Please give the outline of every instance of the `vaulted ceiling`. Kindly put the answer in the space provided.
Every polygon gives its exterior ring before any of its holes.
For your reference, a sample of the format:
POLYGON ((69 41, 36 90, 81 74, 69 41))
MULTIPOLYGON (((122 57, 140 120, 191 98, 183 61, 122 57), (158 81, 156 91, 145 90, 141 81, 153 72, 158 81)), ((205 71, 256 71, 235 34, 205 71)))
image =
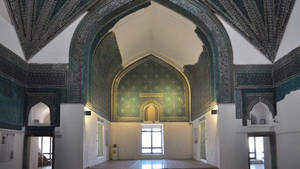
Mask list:
POLYGON ((230 23, 238 30, 258 49, 272 62, 274 62, 277 53, 291 13, 296 0, 206 0, 205 2, 218 14, 224 18, 230 23))
MULTIPOLYGON (((232 25, 273 63, 274 61, 295 2, 295 0, 198 0, 203 2, 232 25)), ((27 61, 31 58, 45 46, 71 23, 81 14, 101 0, 5 0, 11 19, 10 19, 16 30, 27 61)))
POLYGON ((115 25, 111 30, 115 33, 122 58, 122 64, 125 66, 144 56, 152 54, 176 65, 182 69, 184 65, 195 64, 202 52, 203 43, 195 32, 196 26, 193 22, 172 10, 152 1, 151 5, 127 16, 123 18, 118 22, 115 25))
POLYGON ((31 58, 35 54, 42 48, 45 46, 58 34, 79 15, 84 12, 90 7, 94 4, 98 2, 98 0, 6 0, 7 7, 11 16, 11 20, 14 25, 16 30, 24 52, 27 60, 31 58))

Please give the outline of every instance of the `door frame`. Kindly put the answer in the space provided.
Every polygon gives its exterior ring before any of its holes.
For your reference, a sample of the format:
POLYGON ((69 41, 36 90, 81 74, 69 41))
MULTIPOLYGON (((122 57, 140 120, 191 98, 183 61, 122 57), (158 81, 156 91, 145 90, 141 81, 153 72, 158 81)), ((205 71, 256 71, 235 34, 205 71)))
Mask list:
POLYGON ((52 137, 53 141, 52 142, 52 151, 53 155, 52 160, 52 169, 55 169, 55 138, 54 127, 42 127, 38 126, 40 127, 26 127, 25 131, 23 149, 23 164, 22 169, 29 169, 28 166, 28 159, 29 159, 28 155, 29 151, 28 146, 28 139, 31 137, 52 137))
POLYGON ((249 133, 248 134, 247 138, 248 154, 247 156, 248 160, 248 168, 250 169, 250 165, 249 150, 249 145, 248 138, 251 137, 269 137, 270 139, 270 147, 271 161, 272 169, 277 169, 277 152, 276 137, 276 133, 274 132, 251 132, 249 133))

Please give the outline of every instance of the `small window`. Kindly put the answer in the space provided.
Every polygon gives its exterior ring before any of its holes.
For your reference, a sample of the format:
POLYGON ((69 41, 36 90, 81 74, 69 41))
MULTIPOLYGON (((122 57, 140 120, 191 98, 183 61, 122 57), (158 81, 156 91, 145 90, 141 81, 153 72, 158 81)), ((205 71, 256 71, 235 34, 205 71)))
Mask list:
POLYGON ((206 160, 206 125, 205 120, 201 120, 203 121, 200 121, 199 128, 200 144, 200 158, 204 160, 206 160))
POLYGON ((104 138, 104 133, 103 135, 104 131, 104 127, 102 123, 98 123, 98 139, 97 137, 98 141, 97 139, 98 147, 98 157, 103 156, 103 152, 104 138))
POLYGON ((142 154, 163 154, 163 129, 162 125, 158 124, 159 125, 142 125, 142 154))

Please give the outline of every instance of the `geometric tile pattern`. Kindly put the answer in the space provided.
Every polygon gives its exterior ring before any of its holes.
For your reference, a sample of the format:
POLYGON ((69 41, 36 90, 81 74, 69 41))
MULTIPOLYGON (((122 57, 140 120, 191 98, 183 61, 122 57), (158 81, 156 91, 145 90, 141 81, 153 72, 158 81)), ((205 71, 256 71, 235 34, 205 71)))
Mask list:
POLYGON ((189 121, 188 108, 188 93, 187 84, 185 80, 182 75, 173 68, 160 61, 151 55, 147 57, 128 67, 129 72, 125 72, 120 78, 119 83, 116 83, 116 91, 117 99, 115 103, 117 106, 115 110, 118 112, 114 113, 117 117, 130 117, 137 118, 137 120, 143 120, 137 117, 141 117, 141 111, 142 105, 147 102, 152 101, 161 105, 162 110, 160 115, 160 121, 189 121))
POLYGON ((91 81, 89 82, 87 96, 87 103, 88 107, 98 114, 107 119, 111 119, 110 113, 111 105, 111 87, 114 79, 116 75, 122 68, 122 59, 120 51, 118 46, 116 37, 114 33, 110 32, 103 38, 95 49, 95 52, 91 60, 90 73, 91 81))
POLYGON ((8 129, 16 129, 20 130, 27 118, 28 113, 32 105, 31 104, 35 104, 41 101, 49 106, 51 111, 51 124, 54 125, 59 126, 60 103, 65 103, 67 99, 67 73, 68 65, 64 64, 59 64, 55 65, 51 64, 28 64, 18 56, 0 44, 0 116, 0 127, 8 129), (33 94, 35 97, 28 97, 28 93, 33 94))
POLYGON ((276 108, 276 103, 284 99, 286 95, 292 92, 300 89, 300 47, 298 47, 282 58, 277 61, 273 64, 267 65, 234 65, 235 85, 236 119, 243 119, 243 123, 245 126, 249 117, 249 113, 253 107, 255 103, 262 102, 268 106, 274 117, 277 113, 276 108))
POLYGON ((214 82, 211 75, 213 74, 212 71, 212 58, 210 53, 210 49, 205 46, 203 46, 203 51, 201 54, 197 63, 193 65, 185 65, 184 68, 184 73, 186 73, 187 74, 190 81, 191 89, 191 106, 192 120, 193 120, 201 116, 209 111, 213 108, 216 103, 216 98, 214 95, 214 82))
POLYGON ((277 52, 288 22, 291 13, 296 0, 229 0, 207 0, 206 3, 209 6, 237 29, 247 39, 259 50, 272 62, 274 62, 277 52))
POLYGON ((272 71, 273 65, 269 64, 271 65, 234 65, 234 75, 235 87, 238 88, 272 88, 273 86, 273 73, 272 71))
POLYGON ((69 24, 81 14, 93 5, 99 1, 97 0, 6 0, 7 7, 11 17, 11 20, 16 30, 24 52, 25 56, 27 60, 29 59, 42 48, 45 46, 69 24))
POLYGON ((24 100, 24 87, 12 81, 1 76, 0 77, 0 127, 7 128, 6 125, 9 125, 9 128, 16 129, 20 129, 23 124, 24 100))
POLYGON ((297 48, 288 53, 288 54, 274 63, 273 67, 274 81, 274 85, 277 86, 289 80, 294 77, 300 76, 300 47, 297 47, 297 48))

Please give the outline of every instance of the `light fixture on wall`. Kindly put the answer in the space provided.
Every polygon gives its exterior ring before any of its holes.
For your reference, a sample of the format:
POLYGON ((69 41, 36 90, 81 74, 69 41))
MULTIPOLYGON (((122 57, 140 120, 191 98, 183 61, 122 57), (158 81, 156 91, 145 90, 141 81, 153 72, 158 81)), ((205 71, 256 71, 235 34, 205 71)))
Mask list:
POLYGON ((91 116, 92 112, 92 111, 87 104, 86 106, 85 104, 84 111, 84 115, 87 116, 91 116))
POLYGON ((216 104, 211 111, 212 116, 213 115, 217 115, 218 113, 218 106, 216 104))
POLYGON ((84 111, 85 116, 91 116, 91 111, 84 111))
POLYGON ((211 114, 214 115, 218 114, 218 110, 211 110, 211 114))

